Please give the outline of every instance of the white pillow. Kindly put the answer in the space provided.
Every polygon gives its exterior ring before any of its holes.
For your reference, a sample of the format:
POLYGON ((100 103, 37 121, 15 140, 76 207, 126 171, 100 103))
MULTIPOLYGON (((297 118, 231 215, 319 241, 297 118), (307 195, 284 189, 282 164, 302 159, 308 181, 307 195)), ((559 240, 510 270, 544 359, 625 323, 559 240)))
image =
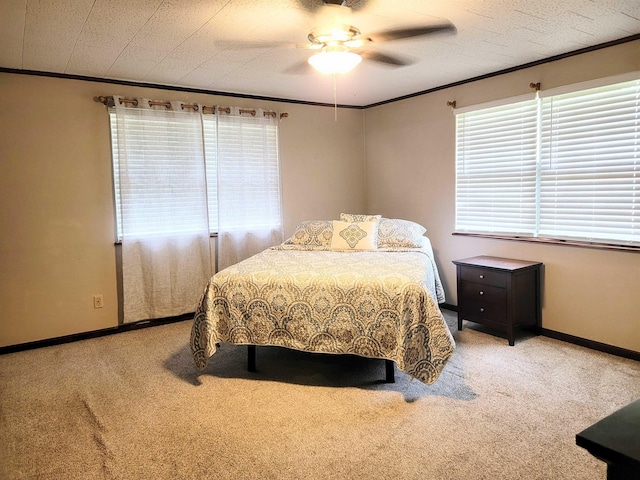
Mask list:
POLYGON ((373 221, 367 222, 347 222, 334 220, 333 223, 333 233, 331 243, 331 250, 347 250, 351 251, 376 250, 378 238, 378 222, 373 221))

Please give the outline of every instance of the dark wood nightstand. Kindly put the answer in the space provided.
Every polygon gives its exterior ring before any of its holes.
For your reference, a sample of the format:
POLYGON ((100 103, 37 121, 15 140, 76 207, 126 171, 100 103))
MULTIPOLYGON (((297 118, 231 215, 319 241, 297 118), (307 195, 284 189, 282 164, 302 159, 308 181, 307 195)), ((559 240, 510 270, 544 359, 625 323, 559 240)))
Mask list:
POLYGON ((516 326, 533 326, 537 334, 541 327, 541 304, 540 300, 542 263, 487 256, 478 256, 454 261, 457 270, 458 318, 458 330, 462 330, 463 320, 475 322, 507 333, 509 345, 514 346, 514 330, 516 326))

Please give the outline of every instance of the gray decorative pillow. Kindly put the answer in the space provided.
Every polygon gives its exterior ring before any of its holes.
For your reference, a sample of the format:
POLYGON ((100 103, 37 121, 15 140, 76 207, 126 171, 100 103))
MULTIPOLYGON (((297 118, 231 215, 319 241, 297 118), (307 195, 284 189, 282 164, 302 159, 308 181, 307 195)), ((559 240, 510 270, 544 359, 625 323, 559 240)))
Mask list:
POLYGON ((381 220, 381 215, 354 214, 341 213, 340 218, 341 221, 352 223, 357 222, 373 221, 378 222, 381 220))
POLYGON ((313 221, 305 221, 301 222, 297 225, 291 238, 285 243, 290 244, 306 246, 330 246, 333 234, 333 221, 315 220, 313 221))
POLYGON ((409 248, 420 248, 422 245, 422 237, 427 229, 417 223, 406 220, 381 218, 378 230, 378 248, 396 247, 409 248))

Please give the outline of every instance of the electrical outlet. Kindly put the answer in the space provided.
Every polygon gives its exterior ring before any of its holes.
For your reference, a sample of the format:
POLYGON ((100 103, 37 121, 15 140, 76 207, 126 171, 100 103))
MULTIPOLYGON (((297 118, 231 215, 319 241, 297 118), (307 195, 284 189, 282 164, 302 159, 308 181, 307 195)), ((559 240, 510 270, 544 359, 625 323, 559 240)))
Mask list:
POLYGON ((98 294, 93 296, 94 305, 94 309, 103 308, 103 296, 102 294, 98 294))

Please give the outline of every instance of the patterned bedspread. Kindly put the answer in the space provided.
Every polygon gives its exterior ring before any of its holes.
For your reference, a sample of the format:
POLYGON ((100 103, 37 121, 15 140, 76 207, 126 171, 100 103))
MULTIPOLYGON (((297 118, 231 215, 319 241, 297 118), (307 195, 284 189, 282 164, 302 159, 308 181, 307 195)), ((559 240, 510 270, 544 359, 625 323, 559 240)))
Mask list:
POLYGON ((393 360, 401 370, 429 385, 435 381, 453 352, 455 344, 438 306, 445 299, 429 245, 421 249, 391 249, 357 252, 330 251, 326 249, 282 245, 272 248, 219 272, 212 277, 197 308, 191 334, 191 349, 196 366, 202 370, 216 350, 216 343, 247 344, 281 346, 304 351, 352 355, 393 360))

